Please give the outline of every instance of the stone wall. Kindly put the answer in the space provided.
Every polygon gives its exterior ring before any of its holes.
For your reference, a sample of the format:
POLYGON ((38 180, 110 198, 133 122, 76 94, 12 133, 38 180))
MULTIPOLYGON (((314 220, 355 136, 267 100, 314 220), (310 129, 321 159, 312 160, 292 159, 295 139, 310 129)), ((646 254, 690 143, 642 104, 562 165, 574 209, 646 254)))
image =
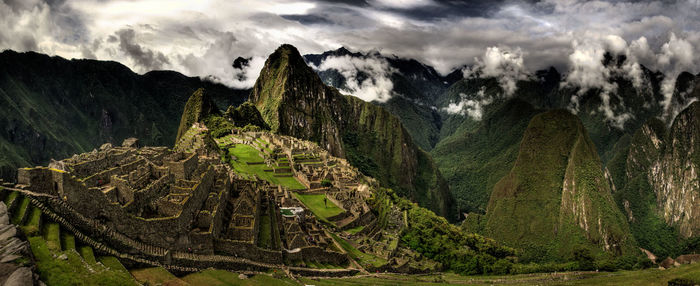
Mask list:
POLYGON ((64 175, 68 173, 59 170, 46 168, 47 167, 39 167, 35 168, 20 168, 18 171, 18 184, 23 185, 29 190, 39 193, 43 193, 58 196, 62 194, 62 183, 64 175))
POLYGON ((285 258, 289 261, 300 261, 304 260, 309 261, 314 261, 322 263, 326 263, 336 265, 342 265, 346 264, 349 260, 347 255, 339 252, 327 251, 319 247, 315 246, 309 246, 298 249, 300 251, 292 252, 285 252, 284 254, 285 258))
POLYGON ((345 230, 357 227, 362 225, 366 226, 365 229, 369 226, 376 217, 375 216, 371 211, 369 211, 362 214, 356 219, 344 226, 343 227, 342 229, 345 230))
POLYGON ((340 277, 351 276, 356 274, 360 271, 356 269, 315 269, 295 267, 289 267, 289 271, 294 274, 309 277, 340 277))
POLYGON ((134 200, 134 194, 135 190, 130 186, 129 182, 125 179, 120 178, 116 176, 113 176, 110 181, 112 185, 116 188, 117 194, 116 193, 117 202, 123 205, 134 200))
POLYGON ((249 259, 266 263, 279 264, 283 263, 282 251, 274 251, 260 248, 253 244, 244 242, 220 239, 216 239, 214 242, 214 250, 217 252, 223 253, 237 257, 249 259))
POLYGON ((196 153, 192 153, 187 157, 181 160, 177 161, 167 161, 168 158, 163 162, 166 167, 168 167, 171 173, 174 174, 176 179, 180 179, 189 180, 193 171, 195 170, 198 165, 198 158, 196 153))
POLYGON ((164 196, 168 193, 170 189, 167 185, 173 183, 174 179, 172 174, 168 174, 161 177, 147 185, 144 189, 136 190, 133 194, 133 200, 129 201, 124 207, 127 212, 132 213, 137 213, 141 210, 149 205, 154 201, 164 196))
MULTIPOLYGON (((214 173, 211 166, 209 170, 203 174, 200 184, 196 186, 192 196, 188 201, 179 217, 147 219, 140 218, 128 213, 118 203, 113 203, 98 189, 90 189, 67 173, 46 169, 36 169, 26 174, 32 174, 35 179, 42 178, 41 184, 31 185, 33 189, 38 187, 41 192, 54 189, 45 187, 56 181, 52 177, 57 176, 62 182, 62 189, 61 193, 67 204, 89 219, 99 219, 107 226, 127 236, 145 243, 172 249, 186 249, 189 240, 188 236, 196 212, 205 200, 213 183, 214 173)), ((155 183, 155 187, 160 183, 155 183)))

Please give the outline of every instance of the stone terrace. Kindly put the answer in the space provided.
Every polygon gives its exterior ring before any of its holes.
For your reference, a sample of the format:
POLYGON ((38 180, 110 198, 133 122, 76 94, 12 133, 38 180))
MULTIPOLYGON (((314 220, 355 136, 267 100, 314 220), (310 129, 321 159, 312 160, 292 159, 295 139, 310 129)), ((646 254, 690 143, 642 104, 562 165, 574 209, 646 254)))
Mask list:
MULTIPOLYGON (((163 147, 139 147, 136 139, 125 140, 122 146, 103 145, 100 149, 59 161, 53 161, 49 167, 21 168, 18 173, 18 184, 12 189, 31 198, 31 202, 52 220, 60 224, 85 243, 92 245, 95 249, 140 265, 156 265, 182 272, 197 271, 209 267, 258 270, 283 267, 285 261, 314 261, 342 266, 348 262, 348 256, 333 245, 332 241, 312 214, 290 218, 282 216, 279 208, 282 204, 282 188, 257 179, 243 179, 222 162, 216 150, 207 150, 213 141, 203 126, 194 125, 173 150, 163 147), (269 231, 271 244, 260 247, 261 228, 269 231)), ((287 193, 287 204, 298 206, 299 202, 287 193)))

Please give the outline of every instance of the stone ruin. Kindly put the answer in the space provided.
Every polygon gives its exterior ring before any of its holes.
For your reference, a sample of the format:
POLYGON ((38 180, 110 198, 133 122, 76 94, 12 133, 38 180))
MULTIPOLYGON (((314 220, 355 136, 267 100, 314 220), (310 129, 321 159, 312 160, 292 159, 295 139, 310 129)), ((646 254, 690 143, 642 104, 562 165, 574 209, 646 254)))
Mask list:
MULTIPOLYGON (((211 267, 240 270, 262 270, 282 267, 286 261, 309 260, 340 265, 348 263, 348 257, 336 248, 312 215, 283 217, 279 209, 281 188, 256 179, 241 179, 221 159, 215 150, 205 150, 214 141, 208 136, 205 127, 195 125, 172 150, 165 147, 138 147, 138 141, 127 139, 122 146, 116 147, 106 144, 99 149, 59 161, 53 161, 49 167, 23 168, 18 171, 18 183, 15 188, 31 198, 32 202, 68 229, 74 230, 77 237, 100 246, 95 249, 141 265, 147 264, 185 271, 197 271, 211 267), (264 248, 258 245, 261 227, 270 227, 272 244, 264 248), (269 223, 261 226, 263 215, 269 223)), ((347 273, 356 273, 356 269, 348 269, 347 273)), ((298 204, 292 198, 287 203, 298 204)))

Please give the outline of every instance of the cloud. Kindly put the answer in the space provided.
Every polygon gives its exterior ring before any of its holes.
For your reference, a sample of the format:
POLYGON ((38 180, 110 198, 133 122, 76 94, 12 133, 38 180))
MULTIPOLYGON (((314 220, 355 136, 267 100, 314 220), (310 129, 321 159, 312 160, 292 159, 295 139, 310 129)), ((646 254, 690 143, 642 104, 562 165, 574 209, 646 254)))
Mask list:
POLYGON ((617 95, 618 85, 611 80, 613 74, 627 72, 628 77, 631 71, 633 77, 639 77, 638 65, 631 64, 627 67, 618 69, 616 65, 605 66, 603 61, 606 53, 611 53, 613 57, 628 54, 628 49, 626 41, 617 35, 607 35, 599 38, 590 37, 584 42, 577 40, 572 41, 573 52, 569 56, 570 67, 569 72, 564 81, 563 86, 577 88, 577 93, 571 99, 569 109, 574 113, 579 112, 580 98, 585 95, 593 88, 600 98, 602 103, 598 109, 612 126, 623 130, 625 122, 633 117, 630 113, 626 112, 623 99, 617 95), (615 106, 611 106, 611 96, 617 96, 619 104, 615 106))
POLYGON ((664 117, 669 118, 673 118, 681 111, 673 107, 672 103, 676 82, 677 76, 682 72, 692 67, 695 61, 693 47, 686 39, 676 37, 675 33, 671 33, 669 41, 663 44, 661 48, 661 52, 658 56, 658 64, 665 72, 665 77, 661 85, 661 91, 664 97, 661 103, 664 110, 664 117))
POLYGON ((476 63, 472 66, 464 69, 463 72, 466 79, 472 76, 493 77, 497 78, 505 97, 512 97, 517 88, 517 82, 520 80, 525 80, 531 75, 524 65, 522 52, 519 47, 513 50, 507 47, 488 47, 484 55, 481 59, 475 58, 476 63))
MULTIPOLYGON (((509 51, 521 57, 524 70, 533 71, 554 66, 560 70, 571 70, 570 56, 575 52, 572 42, 586 43, 593 40, 601 43, 603 50, 620 51, 623 41, 628 44, 624 52, 635 57, 623 70, 639 88, 644 88, 644 80, 641 65, 664 72, 669 88, 679 69, 696 74, 700 71, 700 53, 691 54, 691 64, 687 66, 687 53, 682 53, 684 40, 693 47, 700 45, 700 9, 696 1, 604 1, 554 0, 532 1, 371 0, 345 1, 334 0, 316 1, 275 0, 199 1, 173 0, 164 5, 162 0, 76 0, 54 1, 30 0, 5 0, 0 2, 0 49, 30 50, 66 57, 85 57, 122 62, 139 73, 155 67, 173 69, 191 76, 210 77, 228 85, 242 88, 251 86, 250 77, 257 74, 261 65, 252 63, 246 71, 235 71, 231 66, 233 59, 242 56, 258 63, 283 43, 293 44, 304 53, 318 53, 344 46, 356 50, 381 49, 381 53, 414 58, 435 67, 438 72, 446 74, 459 67, 477 64, 488 59, 483 51, 495 46, 502 52, 505 47, 519 47, 509 51), (115 33, 130 29, 134 31, 134 38, 122 47, 115 33), (667 61, 658 62, 660 56, 667 61), (616 36, 606 40, 607 35, 616 36)), ((503 86, 509 88, 515 77, 504 77, 503 86)))
POLYGON ((35 0, 19 1, 6 1, 0 1, 0 50, 9 49, 20 51, 38 51, 53 54, 70 54, 78 46, 86 42, 87 29, 83 23, 83 15, 64 3, 66 1, 51 1, 47 2, 35 0))
POLYGON ((386 59, 376 56, 376 54, 372 54, 359 57, 352 57, 348 55, 328 57, 317 66, 311 66, 318 71, 335 70, 339 72, 345 79, 345 86, 339 90, 344 93, 350 94, 368 102, 374 101, 382 103, 388 101, 393 95, 393 84, 391 80, 391 75, 397 71, 390 67, 386 59))
POLYGON ((441 109, 451 115, 457 115, 468 116, 477 121, 481 121, 483 114, 483 110, 485 106, 490 104, 494 99, 485 95, 485 89, 483 86, 475 95, 471 96, 472 98, 468 95, 460 92, 460 102, 453 102, 449 103, 447 107, 444 107, 441 109))
POLYGON ((136 42, 136 32, 132 29, 123 29, 114 33, 118 38, 120 50, 127 55, 127 57, 134 61, 135 64, 146 70, 158 70, 163 69, 163 67, 170 64, 169 59, 161 52, 155 52, 149 49, 143 47, 136 42))
POLYGON ((379 7, 383 7, 403 9, 413 9, 428 6, 436 5, 437 3, 431 0, 376 0, 369 2, 379 7))

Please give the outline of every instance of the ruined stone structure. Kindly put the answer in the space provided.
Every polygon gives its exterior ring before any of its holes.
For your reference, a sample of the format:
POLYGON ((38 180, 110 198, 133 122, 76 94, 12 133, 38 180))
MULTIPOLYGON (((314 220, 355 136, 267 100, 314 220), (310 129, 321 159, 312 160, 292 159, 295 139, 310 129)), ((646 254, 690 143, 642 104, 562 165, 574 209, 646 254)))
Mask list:
POLYGON ((301 259, 317 259, 321 262, 343 265, 348 263, 348 256, 332 246, 332 239, 325 234, 312 216, 297 217, 298 221, 290 222, 282 217, 276 195, 283 190, 264 181, 241 178, 222 162, 217 151, 206 148, 216 143, 209 136, 205 127, 196 124, 183 137, 173 150, 163 147, 138 147, 138 141, 129 138, 120 148, 105 144, 98 150, 51 163, 51 167, 22 168, 18 173, 18 183, 14 189, 31 198, 31 202, 63 227, 74 233, 78 239, 103 253, 116 256, 130 264, 163 266, 177 272, 197 271, 210 267, 229 269, 263 270, 283 267, 285 261, 301 259), (273 222, 262 227, 270 227, 272 244, 262 248, 258 244, 262 215, 273 222))
MULTIPOLYGON (((273 169, 275 176, 290 173, 307 188, 303 193, 326 194, 329 200, 346 211, 342 214, 332 219, 340 228, 344 228, 357 226, 362 217, 371 216, 370 209, 365 202, 370 195, 369 184, 376 184, 372 179, 364 176, 344 159, 333 157, 328 152, 314 143, 287 136, 278 135, 267 132, 243 132, 236 130, 233 135, 222 140, 225 145, 244 144, 252 146, 257 149, 264 158, 267 165, 273 169)), ((290 206, 288 193, 279 203, 283 206, 290 206)))

